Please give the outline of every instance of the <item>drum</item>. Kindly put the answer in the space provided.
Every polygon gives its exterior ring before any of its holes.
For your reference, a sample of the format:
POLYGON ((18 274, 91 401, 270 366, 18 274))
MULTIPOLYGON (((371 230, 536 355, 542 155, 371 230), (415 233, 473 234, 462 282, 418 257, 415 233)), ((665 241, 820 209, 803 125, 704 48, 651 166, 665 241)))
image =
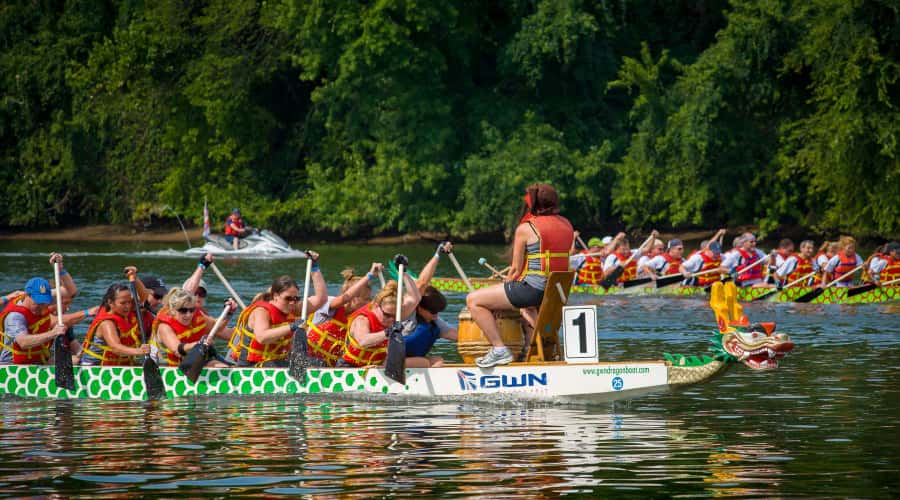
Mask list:
MULTIPOLYGON (((475 358, 485 355, 491 346, 490 342, 485 338, 482 331, 472 318, 468 309, 463 307, 459 315, 458 342, 458 351, 465 363, 474 363, 475 358)), ((494 316, 504 344, 510 349, 514 356, 518 356, 522 349, 524 342, 524 332, 522 326, 522 319, 518 310, 506 310, 494 316)))

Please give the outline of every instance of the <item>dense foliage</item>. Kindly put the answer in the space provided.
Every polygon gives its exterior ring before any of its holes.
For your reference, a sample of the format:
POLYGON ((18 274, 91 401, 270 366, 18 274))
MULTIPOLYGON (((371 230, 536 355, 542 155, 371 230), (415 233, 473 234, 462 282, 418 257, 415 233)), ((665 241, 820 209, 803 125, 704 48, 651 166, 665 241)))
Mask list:
POLYGON ((513 0, 505 2, 394 0, 85 0, 76 2, 12 0, 0 8, 0 225, 29 227, 94 222, 124 223, 172 209, 198 220, 205 197, 216 220, 238 205, 251 223, 285 232, 323 231, 342 236, 426 230, 465 235, 502 231, 512 222, 525 184, 547 180, 561 191, 565 213, 578 226, 679 227, 758 223, 767 231, 783 224, 866 235, 900 235, 900 7, 892 0, 513 0))

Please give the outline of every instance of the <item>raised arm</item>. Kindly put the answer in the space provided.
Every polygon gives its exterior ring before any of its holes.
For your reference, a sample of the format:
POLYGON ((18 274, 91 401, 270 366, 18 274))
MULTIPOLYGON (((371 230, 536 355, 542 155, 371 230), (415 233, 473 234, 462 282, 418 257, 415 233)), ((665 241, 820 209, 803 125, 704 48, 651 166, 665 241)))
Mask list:
POLYGON ((135 277, 134 283, 138 294, 139 303, 143 305, 146 300, 149 292, 144 286, 141 280, 137 276, 138 268, 134 266, 128 266, 124 268, 124 273, 129 280, 132 275, 135 277))
POLYGON ((412 315, 415 311, 421 299, 421 293, 415 282, 409 274, 404 273, 404 296, 402 300, 401 318, 406 318, 412 315))
POLYGON ((182 288, 187 291, 193 294, 196 294, 199 288, 200 282, 206 269, 213 261, 213 253, 208 253, 200 257, 199 261, 195 269, 189 278, 184 283, 182 288))
POLYGON ((422 269, 416 282, 416 286, 421 293, 425 288, 430 285, 432 279, 436 271, 440 258, 441 254, 446 254, 452 251, 452 243, 448 242, 441 242, 437 247, 434 255, 422 269))
POLYGON ((50 263, 52 264, 58 262, 60 266, 60 283, 58 284, 66 288, 71 297, 75 297, 78 291, 77 287, 71 275, 64 267, 62 254, 54 252, 50 254, 50 263))

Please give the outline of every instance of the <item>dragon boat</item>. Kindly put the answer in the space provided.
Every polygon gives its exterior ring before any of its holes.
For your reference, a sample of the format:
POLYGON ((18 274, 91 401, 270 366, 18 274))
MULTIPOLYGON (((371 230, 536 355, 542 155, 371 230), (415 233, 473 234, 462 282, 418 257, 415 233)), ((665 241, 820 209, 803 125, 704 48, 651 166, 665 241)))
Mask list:
MULTIPOLYGON (((686 286, 670 286, 658 289, 652 286, 637 286, 625 289, 617 287, 606 288, 598 285, 582 285, 576 284, 571 287, 572 293, 585 296, 628 295, 673 296, 707 298, 707 291, 704 287, 686 286)), ((850 287, 835 287, 827 288, 809 304, 831 304, 850 305, 873 304, 900 300, 900 286, 886 286, 872 289, 852 296, 848 294, 850 287)), ((811 287, 790 287, 769 295, 773 288, 737 288, 737 301, 749 302, 766 296, 765 300, 771 302, 795 302, 798 298, 816 289, 811 287)), ((437 277, 431 280, 431 285, 442 291, 461 293, 468 293, 468 288, 461 278, 437 277)), ((487 278, 469 278, 473 288, 477 289, 500 283, 500 280, 487 278)))
MULTIPOLYGON (((530 361, 485 369, 469 364, 457 364, 436 368, 406 369, 405 384, 391 380, 380 367, 350 368, 309 368, 304 377, 294 378, 287 368, 204 368, 194 383, 176 368, 160 368, 167 399, 197 396, 326 394, 330 397, 394 397, 504 400, 528 400, 581 404, 631 398, 675 387, 704 382, 738 361, 753 370, 774 369, 794 347, 788 335, 774 332, 774 324, 750 325, 736 301, 735 287, 719 284, 712 289, 710 304, 717 318, 718 331, 712 333, 710 353, 696 356, 662 353, 662 359, 642 361, 599 361, 595 327, 582 329, 579 335, 558 334, 540 336, 543 316, 552 317, 558 330, 565 312, 561 305, 569 295, 562 292, 553 308, 542 305, 533 343, 536 353, 524 358, 530 361), (587 359, 577 354, 593 351, 593 359, 587 359)), ((74 366, 75 390, 56 387, 54 366, 4 365, 0 367, 0 394, 31 398, 84 398, 131 401, 147 400, 142 367, 74 366)), ((571 310, 595 307, 580 306, 571 310)))

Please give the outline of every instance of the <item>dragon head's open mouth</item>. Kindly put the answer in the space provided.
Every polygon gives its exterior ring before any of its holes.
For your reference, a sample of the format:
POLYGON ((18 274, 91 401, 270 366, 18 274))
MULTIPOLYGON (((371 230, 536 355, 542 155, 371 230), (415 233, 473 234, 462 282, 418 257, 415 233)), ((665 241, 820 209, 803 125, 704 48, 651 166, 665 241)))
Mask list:
POLYGON ((758 370, 778 368, 780 359, 784 357, 794 349, 795 345, 786 334, 767 331, 754 325, 749 328, 723 333, 722 344, 725 351, 750 368, 758 370))

